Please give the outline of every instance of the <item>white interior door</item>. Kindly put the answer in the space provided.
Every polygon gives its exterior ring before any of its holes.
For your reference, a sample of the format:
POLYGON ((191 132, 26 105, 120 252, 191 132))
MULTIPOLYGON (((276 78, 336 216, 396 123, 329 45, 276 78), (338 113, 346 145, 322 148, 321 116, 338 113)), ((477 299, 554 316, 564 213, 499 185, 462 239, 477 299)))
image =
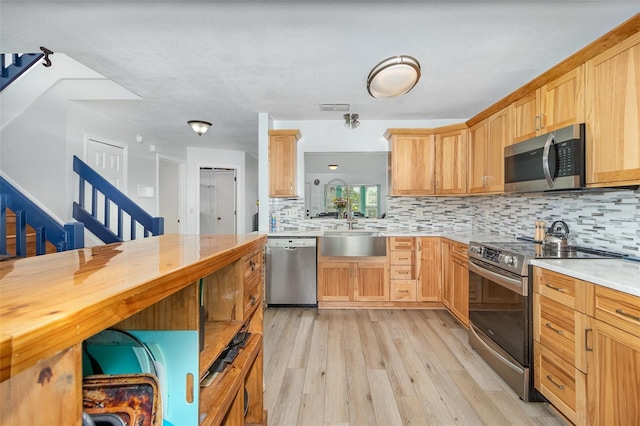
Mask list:
POLYGON ((200 168, 200 234, 236 234, 236 169, 200 168))
POLYGON ((217 215, 216 218, 216 234, 236 234, 236 171, 233 169, 229 170, 223 169, 215 169, 216 189, 217 187, 216 196, 217 215))
MULTIPOLYGON (((126 149, 122 146, 118 146, 112 143, 105 142, 92 139, 88 139, 86 146, 87 152, 86 163, 109 182, 121 191, 126 193, 126 149)), ((108 225, 113 232, 117 234, 117 206, 110 202, 109 209, 110 219, 108 225)), ((105 200, 103 196, 98 196, 97 201, 97 209, 96 216, 104 224, 105 208, 105 200)), ((88 186, 85 190, 85 205, 88 210, 91 210, 91 191, 88 186)), ((128 232, 130 223, 126 214, 123 226, 124 232, 128 232)))
POLYGON ((170 160, 159 158, 158 165, 158 206, 159 216, 164 217, 164 234, 181 233, 180 218, 180 205, 181 199, 180 186, 180 164, 170 160))

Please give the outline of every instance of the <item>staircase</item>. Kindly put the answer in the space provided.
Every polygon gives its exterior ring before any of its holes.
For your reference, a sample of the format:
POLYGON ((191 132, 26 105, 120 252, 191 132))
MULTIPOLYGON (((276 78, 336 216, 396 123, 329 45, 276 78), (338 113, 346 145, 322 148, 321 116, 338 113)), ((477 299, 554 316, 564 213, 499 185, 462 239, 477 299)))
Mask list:
POLYGON ((44 55, 41 53, 26 53, 24 54, 0 54, 0 92, 6 88, 12 82, 28 69, 40 60, 44 55))
POLYGON ((160 217, 153 217, 145 211, 121 191, 76 156, 73 157, 73 169, 79 176, 79 202, 73 202, 73 217, 84 224, 86 228, 105 243, 121 242, 128 239, 133 241, 141 232, 144 238, 164 234, 164 219, 160 217))
POLYGON ((0 226, 0 255, 3 259, 9 257, 24 257, 68 250, 84 247, 84 227, 81 223, 73 222, 62 225, 43 210, 4 178, 0 176, 0 226))

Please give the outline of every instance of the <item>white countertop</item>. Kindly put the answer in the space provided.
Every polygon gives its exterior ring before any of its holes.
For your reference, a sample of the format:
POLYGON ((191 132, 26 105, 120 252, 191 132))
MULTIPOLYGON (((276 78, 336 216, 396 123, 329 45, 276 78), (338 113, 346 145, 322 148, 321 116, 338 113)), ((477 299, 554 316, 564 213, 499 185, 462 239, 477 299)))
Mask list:
POLYGON ((586 281, 636 296, 640 296, 640 262, 616 259, 586 259, 582 260, 574 259, 538 259, 532 261, 532 264, 555 272, 571 276, 586 281))
MULTIPOLYGON (((365 231, 380 232, 381 236, 393 237, 397 236, 426 237, 432 236, 443 237, 468 245, 470 241, 489 241, 493 242, 512 241, 516 238, 512 235, 499 235, 487 233, 480 233, 471 231, 451 230, 430 231, 428 230, 403 231, 367 229, 367 230, 359 229, 355 231, 365 231)), ((319 237, 324 235, 325 230, 309 230, 305 231, 284 231, 271 233, 267 234, 269 238, 289 238, 312 237, 319 237)), ((341 230, 347 232, 349 230, 341 230)))
MULTIPOLYGON (((533 265, 537 266, 580 279, 640 297, 640 262, 616 259, 538 259, 531 261, 533 265)), ((380 230, 373 229, 369 231, 378 231, 384 236, 392 237, 397 236, 409 236, 413 237, 430 236, 444 237, 467 245, 471 241, 494 242, 506 242, 515 240, 514 235, 502 235, 456 230, 441 230, 435 231, 424 230, 408 231, 380 230)), ((318 237, 324 235, 324 230, 310 230, 308 231, 285 231, 268 234, 268 237, 296 238, 305 237, 318 237)))

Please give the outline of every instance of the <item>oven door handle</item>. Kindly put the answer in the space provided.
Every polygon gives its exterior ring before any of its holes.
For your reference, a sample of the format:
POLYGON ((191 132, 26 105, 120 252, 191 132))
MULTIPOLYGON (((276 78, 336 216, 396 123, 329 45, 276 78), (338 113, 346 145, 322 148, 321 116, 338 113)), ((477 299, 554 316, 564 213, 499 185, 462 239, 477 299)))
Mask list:
POLYGON ((476 330, 478 330, 474 324, 470 324, 469 330, 474 334, 479 342, 481 342, 484 347, 508 367, 515 371, 519 374, 523 374, 524 370, 518 365, 513 362, 498 352, 480 336, 476 330))
POLYGON ((522 296, 527 296, 528 290, 521 280, 519 280, 501 275, 492 271, 486 269, 476 264, 473 258, 471 258, 468 265, 469 271, 473 272, 502 286, 522 296))

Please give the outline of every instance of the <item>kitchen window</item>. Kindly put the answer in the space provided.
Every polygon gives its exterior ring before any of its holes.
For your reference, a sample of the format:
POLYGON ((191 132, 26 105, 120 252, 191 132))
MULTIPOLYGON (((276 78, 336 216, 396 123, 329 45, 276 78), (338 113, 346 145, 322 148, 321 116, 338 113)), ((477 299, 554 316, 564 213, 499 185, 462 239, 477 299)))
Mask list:
POLYGON ((325 196, 324 203, 326 212, 336 212, 343 213, 347 211, 346 205, 347 199, 351 205, 351 209, 356 216, 377 217, 380 210, 380 185, 376 184, 350 185, 346 188, 342 185, 325 185, 325 196))

